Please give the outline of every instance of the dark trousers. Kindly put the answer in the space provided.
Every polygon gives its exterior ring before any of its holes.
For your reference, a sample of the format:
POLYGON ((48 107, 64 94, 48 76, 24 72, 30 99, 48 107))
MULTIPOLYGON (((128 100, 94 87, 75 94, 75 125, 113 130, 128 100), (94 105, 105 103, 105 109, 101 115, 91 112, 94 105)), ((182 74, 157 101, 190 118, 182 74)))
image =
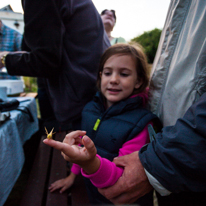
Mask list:
POLYGON ((206 205, 206 192, 197 193, 193 192, 186 192, 175 194, 174 193, 168 196, 163 196, 165 197, 160 196, 156 191, 158 201, 158 205, 161 206, 202 206, 206 205))

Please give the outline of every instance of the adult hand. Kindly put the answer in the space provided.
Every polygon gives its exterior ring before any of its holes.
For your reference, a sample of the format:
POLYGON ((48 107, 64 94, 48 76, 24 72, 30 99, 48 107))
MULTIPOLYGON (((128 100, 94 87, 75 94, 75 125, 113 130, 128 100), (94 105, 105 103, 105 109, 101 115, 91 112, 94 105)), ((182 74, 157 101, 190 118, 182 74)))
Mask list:
MULTIPOLYGON (((12 52, 5 51, 1 52, 0 53, 0 69, 2 69, 4 67, 6 66, 2 64, 1 59, 3 56, 8 54, 12 52)), ((20 54, 20 55, 24 53, 29 53, 25 51, 16 51, 11 53, 14 54, 20 54)))
POLYGON ((150 184, 146 175, 143 167, 139 159, 139 155, 137 154, 140 152, 136 152, 120 157, 115 158, 113 162, 117 165, 120 166, 124 167, 124 171, 122 175, 116 183, 112 186, 108 188, 100 189, 98 189, 100 193, 116 205, 126 204, 130 204, 134 202, 139 198, 146 194, 152 190, 152 186, 150 184))

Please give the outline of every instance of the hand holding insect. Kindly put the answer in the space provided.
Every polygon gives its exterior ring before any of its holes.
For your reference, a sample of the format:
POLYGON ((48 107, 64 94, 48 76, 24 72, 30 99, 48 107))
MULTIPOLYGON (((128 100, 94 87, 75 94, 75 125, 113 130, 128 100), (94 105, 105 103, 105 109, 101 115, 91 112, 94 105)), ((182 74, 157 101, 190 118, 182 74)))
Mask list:
POLYGON ((54 128, 52 129, 50 133, 48 133, 47 128, 46 130, 46 126, 45 128, 47 136, 47 139, 52 139, 53 134, 57 133, 55 132, 53 133, 54 128))
POLYGON ((65 160, 75 163, 79 165, 89 174, 91 174, 97 171, 100 165, 100 161, 98 157, 96 157, 97 150, 93 142, 89 137, 85 135, 86 133, 87 132, 83 131, 77 130, 79 131, 74 131, 66 135, 65 139, 61 142, 49 139, 45 139, 43 142, 46 144, 59 150, 62 151, 62 156, 63 156, 65 160), (80 148, 79 144, 85 146, 80 148), (83 136, 82 140, 81 136, 83 136))

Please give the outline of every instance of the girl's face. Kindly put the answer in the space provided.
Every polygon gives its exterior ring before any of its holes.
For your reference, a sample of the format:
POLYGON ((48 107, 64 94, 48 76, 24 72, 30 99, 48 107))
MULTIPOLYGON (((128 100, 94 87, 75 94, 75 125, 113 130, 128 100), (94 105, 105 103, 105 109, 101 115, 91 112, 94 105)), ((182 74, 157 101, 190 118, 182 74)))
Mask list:
POLYGON ((138 79, 136 69, 136 63, 134 59, 130 55, 116 54, 107 59, 107 60, 104 65, 103 71, 100 73, 101 79, 101 91, 104 96, 105 96, 106 100, 106 105, 108 109, 111 106, 115 103, 127 98, 133 93, 134 89, 138 89, 141 85, 141 83, 138 79))

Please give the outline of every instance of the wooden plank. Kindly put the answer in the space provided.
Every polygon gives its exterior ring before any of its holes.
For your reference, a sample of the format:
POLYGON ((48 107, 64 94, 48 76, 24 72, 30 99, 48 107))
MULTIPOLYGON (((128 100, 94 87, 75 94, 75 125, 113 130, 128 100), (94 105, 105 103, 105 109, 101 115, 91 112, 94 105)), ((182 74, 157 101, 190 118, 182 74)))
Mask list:
MULTIPOLYGON (((55 181, 59 179, 65 178, 67 175, 67 167, 66 162, 62 156, 60 151, 59 151, 55 149, 53 150, 51 166, 50 177, 48 186, 55 181)), ((67 192, 65 192, 61 194, 60 195, 59 190, 50 193, 48 189, 47 195, 46 206, 67 206, 67 192)), ((66 133, 64 132, 60 132, 62 133, 56 133, 54 136, 55 140, 60 141, 62 142, 65 137, 66 133)))
POLYGON ((75 182, 72 188, 71 189, 71 205, 74 206, 90 206, 90 205, 86 189, 84 181, 82 175, 78 175, 75 180, 75 182))
POLYGON ((52 148, 46 145, 42 142, 46 137, 47 136, 43 136, 40 141, 39 147, 34 162, 30 175, 26 188, 23 195, 20 206, 41 206, 43 203, 44 199, 43 199, 45 192, 45 186, 47 179, 48 172, 50 159, 50 155, 52 148))

